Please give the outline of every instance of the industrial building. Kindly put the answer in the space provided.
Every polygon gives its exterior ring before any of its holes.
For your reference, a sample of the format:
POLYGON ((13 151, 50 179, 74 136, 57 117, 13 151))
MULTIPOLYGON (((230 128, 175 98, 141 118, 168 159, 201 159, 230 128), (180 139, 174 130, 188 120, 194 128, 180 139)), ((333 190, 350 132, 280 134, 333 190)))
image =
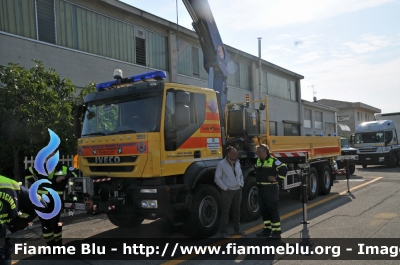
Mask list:
POLYGON ((364 122, 371 121, 375 120, 374 114, 381 113, 381 109, 359 102, 350 102, 334 100, 326 99, 318 100, 318 103, 338 109, 337 119, 338 125, 338 133, 344 136, 348 136, 355 133, 355 130, 358 125, 364 122))
MULTIPOLYGON (((133 75, 154 70, 162 70, 166 72, 168 81, 207 87, 208 76, 203 67, 203 55, 195 32, 166 20, 119 1, 111 0, 17 0, 0 0, 0 64, 17 63, 24 67, 29 68, 33 66, 31 59, 36 59, 44 62, 46 68, 53 67, 62 78, 70 78, 79 90, 91 82, 100 82, 112 80, 114 69, 122 69, 125 76, 133 75)), ((232 47, 236 44, 225 45, 231 58, 230 67, 231 72, 228 78, 228 100, 233 102, 244 101, 248 93, 251 99, 258 99, 265 95, 269 95, 270 130, 272 135, 305 135, 303 124, 303 112, 300 81, 303 76, 262 59, 262 86, 258 80, 258 57, 232 47)), ((323 129, 317 129, 316 133, 322 131, 327 132, 323 129)), ((262 133, 266 132, 263 125, 262 133)))
POLYGON ((305 136, 334 136, 337 131, 337 115, 338 109, 321 104, 317 102, 313 102, 302 100, 304 119, 303 124, 305 136))

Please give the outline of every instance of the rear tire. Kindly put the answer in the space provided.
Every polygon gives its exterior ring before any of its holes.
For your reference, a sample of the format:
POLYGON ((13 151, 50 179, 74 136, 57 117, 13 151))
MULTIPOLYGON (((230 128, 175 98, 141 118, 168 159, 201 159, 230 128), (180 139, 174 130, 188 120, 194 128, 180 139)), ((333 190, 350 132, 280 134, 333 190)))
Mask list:
POLYGON ((245 182, 242 194, 241 211, 241 220, 252 221, 257 220, 260 216, 260 209, 258 203, 258 187, 257 187, 255 178, 251 176, 248 176, 245 182))
POLYGON ((314 200, 319 192, 319 181, 318 174, 317 170, 313 167, 311 167, 308 179, 308 199, 310 200, 314 200))
POLYGON ((356 167, 355 165, 349 165, 349 171, 350 175, 353 175, 355 171, 356 167))
POLYGON ((126 214, 113 212, 111 213, 107 213, 107 216, 110 222, 114 225, 121 228, 132 228, 137 226, 141 224, 144 220, 145 219, 140 217, 133 215, 135 214, 126 214))
POLYGON ((195 189, 193 197, 193 202, 189 214, 188 223, 190 231, 189 230, 191 237, 204 238, 209 237, 215 234, 219 227, 221 215, 221 199, 220 194, 217 189, 213 186, 204 184, 205 185, 200 185, 195 189))
POLYGON ((324 195, 328 195, 330 193, 331 189, 332 182, 331 171, 329 166, 325 165, 323 168, 322 173, 320 184, 320 194, 324 195))

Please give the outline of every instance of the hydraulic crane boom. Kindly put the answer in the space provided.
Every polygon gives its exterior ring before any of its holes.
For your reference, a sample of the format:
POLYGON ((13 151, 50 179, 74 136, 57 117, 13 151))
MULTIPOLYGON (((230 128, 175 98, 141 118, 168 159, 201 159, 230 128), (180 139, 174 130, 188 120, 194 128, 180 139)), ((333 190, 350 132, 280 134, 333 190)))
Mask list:
POLYGON ((227 91, 226 82, 228 74, 228 62, 230 61, 230 57, 225 48, 223 43, 207 0, 183 0, 184 3, 193 21, 192 25, 196 32, 204 55, 204 67, 209 75, 209 82, 208 86, 218 92, 219 109, 221 124, 224 124, 224 113, 227 100, 227 91))

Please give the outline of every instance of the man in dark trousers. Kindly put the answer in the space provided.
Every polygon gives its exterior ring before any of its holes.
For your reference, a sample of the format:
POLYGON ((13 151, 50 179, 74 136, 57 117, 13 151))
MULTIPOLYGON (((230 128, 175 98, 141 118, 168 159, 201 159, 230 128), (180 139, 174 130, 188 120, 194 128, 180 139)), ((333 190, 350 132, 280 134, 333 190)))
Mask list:
POLYGON ((42 202, 43 208, 36 207, 31 201, 29 197, 29 190, 15 181, 0 175, 0 264, 11 264, 11 253, 12 247, 6 235, 7 230, 13 233, 26 228, 37 216, 35 209, 41 211, 46 208, 46 204, 38 194, 38 198, 42 202))
MULTIPOLYGON (((36 171, 34 167, 32 166, 25 170, 25 179, 29 181, 31 185, 37 180, 43 179, 47 179, 51 181, 51 184, 44 183, 39 186, 38 193, 40 195, 50 193, 44 187, 51 188, 56 191, 59 195, 61 200, 63 199, 63 194, 65 190, 67 182, 70 177, 76 177, 77 175, 74 168, 58 163, 54 170, 46 176, 42 175, 36 171)), ((60 221, 60 211, 57 215, 50 219, 44 219, 39 216, 41 223, 42 227, 43 237, 49 247, 54 245, 61 246, 62 244, 62 224, 60 221)), ((48 209, 48 213, 50 213, 55 209, 54 200, 50 199, 51 200, 47 203, 48 209)), ((48 159, 52 157, 56 152, 53 152, 45 161, 47 163, 48 159)))
POLYGON ((237 150, 232 147, 227 147, 227 153, 226 158, 219 162, 215 174, 215 182, 221 189, 222 210, 221 223, 221 229, 222 237, 226 238, 230 238, 227 232, 227 227, 229 219, 229 212, 232 205, 234 232, 234 234, 239 235, 245 236, 247 234, 245 232, 240 230, 240 210, 242 194, 242 189, 244 184, 243 177, 239 160, 237 160, 238 154, 237 150))
POLYGON ((288 170, 285 164, 281 162, 276 158, 270 155, 268 145, 262 144, 257 147, 256 153, 258 157, 255 167, 255 173, 257 185, 259 190, 258 193, 258 202, 260 207, 260 211, 264 224, 264 228, 262 232, 257 234, 258 237, 265 237, 269 239, 281 239, 281 228, 279 210, 279 191, 278 178, 285 179, 288 170))

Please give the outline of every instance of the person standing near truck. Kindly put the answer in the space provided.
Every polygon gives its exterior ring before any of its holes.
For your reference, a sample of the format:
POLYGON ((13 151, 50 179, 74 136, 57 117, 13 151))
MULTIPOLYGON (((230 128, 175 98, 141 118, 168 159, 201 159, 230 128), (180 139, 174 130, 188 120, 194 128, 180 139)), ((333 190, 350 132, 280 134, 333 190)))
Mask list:
POLYGON ((245 236, 247 234, 245 232, 240 230, 240 210, 242 194, 242 189, 244 184, 242 171, 240 163, 238 159, 238 153, 236 149, 230 146, 229 145, 226 152, 227 154, 225 158, 219 162, 215 174, 215 182, 221 189, 222 210, 221 223, 221 231, 222 237, 226 238, 230 238, 227 232, 227 227, 229 219, 229 212, 232 205, 233 218, 234 234, 239 235, 245 236))
MULTIPOLYGON (((30 167, 25 170, 25 179, 29 181, 32 185, 36 180, 45 179, 49 180, 51 184, 44 183, 39 186, 38 193, 40 195, 49 193, 44 187, 51 188, 57 192, 62 200, 65 189, 69 178, 77 176, 75 168, 66 166, 61 163, 58 163, 54 170, 47 175, 49 176, 45 176, 38 173, 34 167, 30 167)), ((62 224, 60 221, 60 211, 57 215, 50 219, 44 219, 39 217, 42 227, 43 237, 46 242, 48 246, 62 246, 62 224)), ((51 212, 54 208, 54 200, 50 200, 48 204, 48 211, 51 212)), ((57 152, 55 151, 45 160, 46 164, 50 157, 55 156, 53 155, 57 152)))
POLYGON ((257 234, 257 237, 265 237, 269 239, 281 239, 281 228, 279 210, 279 191, 278 178, 285 179, 288 170, 285 164, 281 162, 276 158, 270 155, 269 147, 263 143, 257 147, 256 153, 258 157, 255 167, 255 172, 256 180, 259 192, 258 193, 258 202, 260 207, 260 211, 264 224, 264 228, 262 232, 257 234))

